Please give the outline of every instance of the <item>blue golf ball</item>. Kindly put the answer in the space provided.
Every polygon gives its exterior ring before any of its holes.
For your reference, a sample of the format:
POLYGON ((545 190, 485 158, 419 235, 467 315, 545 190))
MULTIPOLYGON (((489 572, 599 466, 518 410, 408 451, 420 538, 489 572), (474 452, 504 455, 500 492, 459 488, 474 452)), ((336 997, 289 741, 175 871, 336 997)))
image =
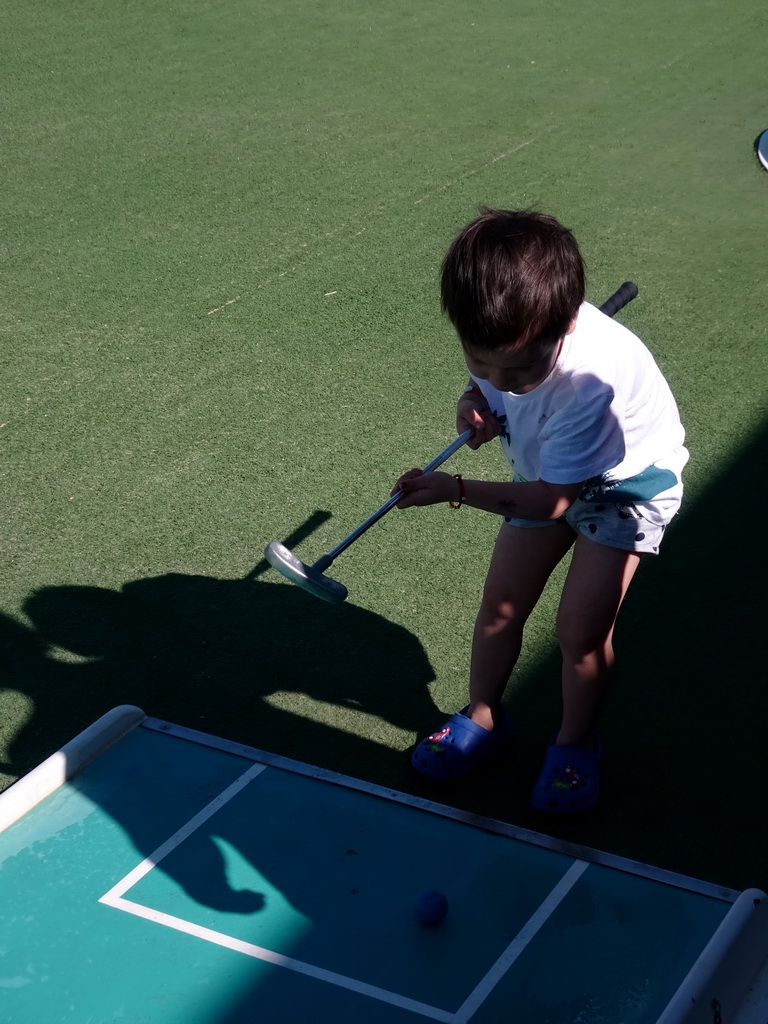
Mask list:
POLYGON ((448 911, 449 906, 447 898, 442 892, 435 890, 423 891, 418 897, 414 907, 416 916, 421 923, 427 925, 437 925, 443 921, 448 911))

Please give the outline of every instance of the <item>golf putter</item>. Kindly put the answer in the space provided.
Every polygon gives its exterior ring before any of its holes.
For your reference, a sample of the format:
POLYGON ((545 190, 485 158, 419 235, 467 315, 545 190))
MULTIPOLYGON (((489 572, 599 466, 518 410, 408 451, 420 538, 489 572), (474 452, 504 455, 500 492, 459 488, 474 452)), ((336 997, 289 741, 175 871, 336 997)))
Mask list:
MULTIPOLYGON (((401 493, 397 491, 375 512, 334 548, 311 565, 306 565, 285 545, 277 541, 270 542, 263 551, 268 563, 289 580, 310 593, 330 603, 339 604, 347 597, 348 592, 344 585, 324 574, 338 556, 396 505, 401 493)), ((466 443, 472 435, 473 430, 466 430, 456 438, 423 469, 423 473, 428 473, 438 468, 466 443)))
MULTIPOLYGON (((336 558, 391 509, 401 497, 399 491, 333 549, 310 566, 301 561, 287 546, 277 541, 270 542, 264 550, 264 555, 269 564, 289 580, 308 592, 330 603, 337 604, 345 600, 349 592, 344 585, 324 574, 336 558)), ((612 317, 638 295, 636 284, 627 281, 599 307, 602 312, 612 317)), ((438 468, 467 442, 474 431, 468 430, 460 435, 427 465, 422 472, 427 473, 438 468)))

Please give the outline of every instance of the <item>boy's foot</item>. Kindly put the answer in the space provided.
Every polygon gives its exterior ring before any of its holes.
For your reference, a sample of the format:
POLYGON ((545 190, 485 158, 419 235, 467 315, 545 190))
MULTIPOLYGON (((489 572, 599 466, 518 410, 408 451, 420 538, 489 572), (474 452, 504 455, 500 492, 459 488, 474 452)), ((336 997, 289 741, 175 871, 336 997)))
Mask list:
POLYGON ((467 717, 468 705, 449 720, 442 729, 421 741, 413 752, 411 762, 416 771, 434 780, 447 782, 459 780, 468 775, 482 759, 498 751, 509 738, 511 729, 509 718, 505 710, 500 724, 493 731, 487 730, 467 717))
POLYGON ((548 747, 543 768, 533 788, 531 802, 533 810, 558 815, 578 815, 591 809, 597 804, 599 793, 599 767, 602 756, 602 744, 596 736, 592 749, 576 746, 556 746, 553 741, 548 747))

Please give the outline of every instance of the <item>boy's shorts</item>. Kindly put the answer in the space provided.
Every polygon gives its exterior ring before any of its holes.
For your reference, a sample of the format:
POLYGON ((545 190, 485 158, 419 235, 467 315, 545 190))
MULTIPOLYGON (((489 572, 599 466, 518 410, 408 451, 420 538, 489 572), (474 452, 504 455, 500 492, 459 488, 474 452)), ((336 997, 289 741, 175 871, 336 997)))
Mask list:
POLYGON ((682 496, 682 484, 678 485, 650 500, 627 500, 612 503, 601 496, 595 496, 587 486, 565 514, 557 520, 525 520, 506 516, 504 521, 511 525, 524 528, 537 528, 551 526, 558 522, 566 521, 576 533, 580 533, 603 545, 643 553, 657 554, 666 528, 678 510, 682 496), (586 492, 591 500, 584 497, 586 492))

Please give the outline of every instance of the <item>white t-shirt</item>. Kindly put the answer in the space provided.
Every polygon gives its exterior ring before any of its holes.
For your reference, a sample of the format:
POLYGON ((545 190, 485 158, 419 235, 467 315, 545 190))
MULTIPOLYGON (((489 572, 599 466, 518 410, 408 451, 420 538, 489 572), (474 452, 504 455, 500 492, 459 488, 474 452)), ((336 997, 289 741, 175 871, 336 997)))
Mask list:
POLYGON ((483 379, 475 380, 502 426, 501 443, 518 479, 559 484, 589 482, 595 496, 615 500, 645 500, 682 491, 681 474, 688 457, 676 402, 666 381, 648 349, 631 331, 587 303, 581 306, 574 331, 565 338, 555 365, 546 379, 528 394, 500 392, 483 379))

